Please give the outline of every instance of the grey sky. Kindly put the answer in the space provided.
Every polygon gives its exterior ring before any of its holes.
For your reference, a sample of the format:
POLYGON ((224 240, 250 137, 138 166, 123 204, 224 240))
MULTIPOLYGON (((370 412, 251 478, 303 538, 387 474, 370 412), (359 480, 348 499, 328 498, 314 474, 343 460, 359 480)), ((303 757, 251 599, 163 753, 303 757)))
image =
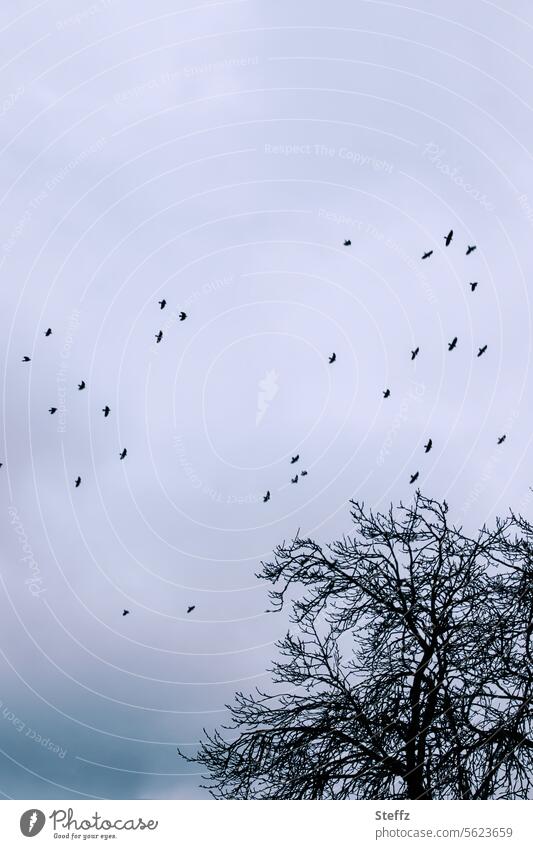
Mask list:
POLYGON ((193 751, 202 730, 222 723, 234 690, 268 685, 267 667, 287 623, 266 613, 266 590, 254 577, 260 560, 297 530, 325 541, 348 528, 348 500, 355 496, 376 507, 411 497, 409 475, 418 469, 423 494, 447 498, 454 520, 472 529, 511 506, 531 515, 530 278, 533 228, 531 10, 527 2, 383 2, 219 2, 5 2, 0 12, 0 129, 1 139, 0 250, 3 422, 0 481, 2 535, 0 645, 0 793, 13 798, 202 798, 198 776, 176 754, 177 743, 193 751), (289 484, 295 469, 309 472, 296 486, 289 484), (431 435, 435 447, 426 458, 422 446, 431 435), (446 250, 443 237, 452 227, 456 237, 446 250), (457 334, 459 346, 450 354, 446 344, 457 334))

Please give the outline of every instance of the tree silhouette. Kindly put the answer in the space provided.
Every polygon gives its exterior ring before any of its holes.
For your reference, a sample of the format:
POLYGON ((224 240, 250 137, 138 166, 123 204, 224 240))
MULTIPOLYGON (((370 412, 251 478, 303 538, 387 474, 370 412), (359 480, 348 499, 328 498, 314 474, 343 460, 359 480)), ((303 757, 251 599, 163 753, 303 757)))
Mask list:
POLYGON ((392 508, 385 514, 365 510, 364 504, 352 503, 353 533, 326 547, 298 536, 288 545, 282 542, 258 576, 274 584, 270 594, 275 610, 290 608, 291 630, 278 645, 282 657, 273 665, 273 692, 237 693, 230 727, 206 735, 194 760, 207 768, 210 792, 217 798, 312 799, 450 799, 527 798, 533 787, 533 666, 532 659, 533 609, 533 533, 529 522, 512 514, 469 538, 461 528, 448 525, 448 506, 417 494, 411 507, 392 508))

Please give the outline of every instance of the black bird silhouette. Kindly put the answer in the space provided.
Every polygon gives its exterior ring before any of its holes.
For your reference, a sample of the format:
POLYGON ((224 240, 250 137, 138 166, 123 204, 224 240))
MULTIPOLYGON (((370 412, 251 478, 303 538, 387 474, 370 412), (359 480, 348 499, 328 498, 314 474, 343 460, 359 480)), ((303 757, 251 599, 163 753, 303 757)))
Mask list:
POLYGON ((29 362, 31 361, 30 357, 26 356, 24 356, 22 360, 24 362, 29 362))
POLYGON ((104 413, 104 417, 108 417, 110 410, 109 406, 106 405, 103 409, 102 407, 102 412, 104 413))
POLYGON ((468 244, 466 254, 467 256, 475 250, 476 250, 477 246, 475 245, 471 246, 469 245, 468 244))
POLYGON ((270 499, 270 491, 267 491, 265 495, 263 497, 263 502, 265 503, 269 501, 270 499))
POLYGON ((335 362, 336 360, 336 354, 333 352, 331 356, 329 358, 329 363, 331 364, 335 362))
POLYGON ((196 605, 189 605, 187 609, 187 614, 191 613, 194 609, 195 609, 196 605))
POLYGON ((478 285, 478 281, 473 281, 475 282, 470 282, 471 291, 474 292, 476 288, 478 285))
POLYGON ((161 310, 165 308, 166 304, 167 303, 165 299, 162 299, 162 300, 158 302, 161 310))
POLYGON ((296 484, 298 481, 298 474, 295 474, 297 475, 293 478, 291 478, 291 483, 296 484))
POLYGON ((160 343, 163 337, 163 331, 162 333, 161 329, 155 337, 156 339, 156 343, 160 343))
POLYGON ((344 241, 344 246, 350 246, 351 244, 351 240, 347 239, 345 240, 344 241))
POLYGON ((457 344, 458 338, 456 337, 451 341, 453 342, 448 343, 448 350, 450 351, 454 350, 457 344))
POLYGON ((433 250, 425 252, 422 256, 423 261, 424 260, 428 258, 433 254, 433 250))
POLYGON ((432 446, 432 439, 430 438, 427 443, 424 447, 425 449, 425 453, 427 453, 431 450, 432 446))
POLYGON ((299 454, 295 455, 296 456, 291 457, 291 464, 293 464, 297 462, 300 456, 299 454))
POLYGON ((449 231, 449 233, 444 237, 443 237, 445 240, 445 244, 447 248, 450 244, 452 240, 453 236, 453 229, 449 231))
POLYGON ((506 440, 506 434, 505 434, 498 438, 497 444, 500 445, 506 440))
POLYGON ((119 456, 122 461, 127 455, 127 449, 123 449, 119 456))
POLYGON ((75 487, 78 488, 80 486, 81 482, 81 478, 79 475, 75 481, 75 487))
POLYGON ((3 464, 3 463, 0 462, 0 468, 2 468, 3 464))
POLYGON ((446 513, 448 510, 448 505, 446 501, 447 500, 443 500, 443 511, 446 513))
POLYGON ((49 337, 52 333, 52 332, 51 328, 48 328, 45 332, 44 336, 49 337))
POLYGON ((415 350, 411 351, 411 360, 414 360, 418 354, 420 350, 418 346, 415 350))
POLYGON ((85 389, 86 385, 86 384, 84 380, 83 379, 79 385, 78 383, 78 390, 81 390, 85 389))
POLYGON ((410 480, 410 484, 412 484, 417 480, 419 476, 419 472, 417 471, 415 474, 411 475, 410 480))
POLYGON ((387 388, 383 393, 383 397, 386 399, 390 397, 390 389, 387 388))
POLYGON ((129 610, 125 609, 124 608, 122 615, 125 616, 129 614, 130 612, 129 610))
POLYGON ((183 311, 179 313, 179 319, 180 321, 184 321, 187 317, 187 314, 183 311))
POLYGON ((50 408, 49 409, 49 413, 53 415, 57 410, 57 408, 56 407, 52 407, 50 408))
POLYGON ((479 348, 477 356, 479 357, 483 355, 487 349, 487 344, 483 345, 485 346, 479 348))
POLYGON ((307 470, 302 470, 300 474, 302 475, 300 476, 307 476, 308 473, 307 470))

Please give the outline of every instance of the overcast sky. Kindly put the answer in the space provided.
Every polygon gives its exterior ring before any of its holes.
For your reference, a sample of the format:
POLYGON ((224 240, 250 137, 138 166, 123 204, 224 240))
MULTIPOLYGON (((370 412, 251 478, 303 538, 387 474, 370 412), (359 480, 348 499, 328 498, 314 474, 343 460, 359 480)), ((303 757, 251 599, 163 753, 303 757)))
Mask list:
POLYGON ((4 0, 0 12, 0 340, 2 362, 0 648, 0 793, 13 798, 203 798, 198 774, 176 754, 177 744, 193 753, 202 730, 224 723, 234 690, 268 686, 267 668, 287 624, 282 615, 267 615, 267 588, 254 578, 261 559, 298 530, 325 543, 349 528, 350 497, 379 508, 413 497, 409 477, 418 470, 422 494, 448 500, 453 520, 471 530, 512 507, 531 517, 531 280, 533 226, 531 4, 523 0, 458 2, 347 0, 270 3, 253 0, 208 3, 126 0, 4 0), (435 447, 427 457, 422 447, 430 436, 435 447), (447 249, 442 238, 453 227, 454 239, 447 249), (292 486, 292 474, 309 471, 292 486))

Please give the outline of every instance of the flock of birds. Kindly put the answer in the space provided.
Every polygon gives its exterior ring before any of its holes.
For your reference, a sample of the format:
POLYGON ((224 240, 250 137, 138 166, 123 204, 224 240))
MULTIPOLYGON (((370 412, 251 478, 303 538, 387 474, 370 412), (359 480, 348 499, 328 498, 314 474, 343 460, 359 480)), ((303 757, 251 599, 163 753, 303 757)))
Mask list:
MULTIPOLYGON (((100 411, 104 414, 104 418, 108 418, 111 412, 111 409, 107 403, 100 411)), ((82 379, 80 383, 77 385, 78 391, 82 391, 86 389, 86 381, 82 379)), ((82 478, 79 474, 74 481, 74 487, 79 488, 82 482, 82 478)), ((127 448, 123 448, 119 455, 120 460, 124 460, 128 454, 127 448)), ((163 337, 163 331, 159 330, 155 337, 157 343, 160 343, 163 337)), ((162 311, 167 305, 167 300, 163 299, 157 303, 162 311)), ((44 337, 49 338, 53 333, 52 328, 48 327, 44 333, 44 337)), ((183 311, 178 314, 179 321, 183 321, 187 318, 187 314, 183 311)), ((52 406, 47 410, 52 416, 58 411, 58 407, 52 406)), ((193 613, 197 605, 189 605, 187 608, 187 614, 193 613)), ((27 363, 31 362, 31 357, 24 355, 21 362, 27 363)), ((126 616, 130 614, 130 610, 124 608, 121 616, 126 616)), ((0 463, 0 468, 2 467, 3 463, 0 463)))
MULTIPOLYGON (((304 469, 298 472, 290 479, 292 484, 297 484, 300 478, 307 476, 308 471, 304 469)), ((454 337, 448 344, 448 351, 452 352, 457 346, 458 338, 454 337)), ((453 239, 453 229, 444 238, 446 247, 449 247, 453 239)), ((102 408, 103 418, 108 418, 112 410, 107 404, 102 408)), ((430 437, 424 447, 424 453, 429 453, 433 446, 433 441, 430 437)), ((418 480, 420 472, 418 470, 410 475, 410 484, 414 484, 418 480)), ((163 338, 164 332, 160 330, 155 334, 156 344, 160 344, 163 338)), ((421 351, 418 345, 411 353, 411 361, 415 360, 421 351)), ((477 357, 481 357, 487 350, 487 343, 478 348, 477 357)), ((337 360, 336 352, 332 352, 327 359, 332 366, 337 360)), ((291 457, 290 464, 294 465, 298 463, 301 455, 297 454, 291 457)), ((426 260, 432 256, 434 250, 430 250, 423 253, 421 259, 426 260)), ((383 399, 391 398, 391 388, 386 388, 383 392, 383 399)), ((468 245, 466 252, 467 256, 477 249, 477 245, 468 245)), ((127 448, 123 448, 119 455, 120 460, 124 460, 128 454, 127 448)), ((160 310, 164 310, 168 303, 164 298, 158 302, 160 310)), ((263 503, 271 501, 271 493, 268 489, 263 498, 263 503)), ((82 479, 79 474, 74 482, 75 489, 81 486, 82 479)), ((479 282, 475 281, 469 283, 472 293, 476 290, 479 282)), ((178 314, 179 321, 187 320, 187 314, 183 311, 178 314)), ((87 387, 84 379, 78 385, 78 391, 82 391, 87 387)), ((501 445, 506 439, 506 433, 497 439, 497 444, 501 445)), ((48 411, 53 416, 57 411, 58 407, 51 406, 48 411)), ((48 339, 52 334, 52 329, 48 327, 44 334, 48 339)), ((187 614, 192 613, 195 609, 195 605, 188 605, 187 614)), ((343 246, 348 247, 352 244, 350 239, 346 239, 343 246)), ((22 359, 24 363, 30 362, 31 358, 25 355, 22 359)), ((122 615, 126 616, 131 612, 124 608, 122 615)), ((4 464, 0 463, 0 467, 4 464)))
MULTIPOLYGON (((452 228, 444 237, 445 247, 449 247, 454 237, 454 232, 452 228)), ((448 344, 448 351, 451 352, 457 347, 458 339, 456 335, 448 344)), ((485 344, 478 348, 477 358, 483 356, 487 350, 489 345, 485 344)), ((414 484, 418 480, 420 473, 418 469, 417 471, 410 475, 410 484, 414 484)), ((430 437, 424 447, 425 454, 430 452, 433 446, 433 441, 430 437)), ((421 351, 418 345, 411 353, 411 361, 414 361, 421 351)), ((468 256, 477 249, 477 245, 467 245, 466 256, 468 256)), ((423 253, 421 259, 425 260, 431 257, 434 252, 432 249, 423 253)), ((337 359, 336 353, 332 352, 328 359, 330 365, 334 364, 337 359)), ((391 392, 390 388, 386 388, 383 392, 383 398, 386 399, 390 398, 391 392)), ((472 292, 475 292, 478 285, 478 281, 473 281, 469 283, 472 292)), ((263 503, 270 501, 271 494, 269 489, 263 497, 263 503)), ((500 445, 506 440, 506 434, 504 434, 497 439, 497 444, 500 445)), ((349 247, 353 244, 350 239, 344 239, 344 247, 349 247)), ((291 479, 291 483, 298 483, 298 475, 291 479)), ((294 463, 300 458, 298 454, 296 458, 292 458, 291 462, 294 463)), ((303 477, 308 472, 304 471, 300 473, 303 477)))

